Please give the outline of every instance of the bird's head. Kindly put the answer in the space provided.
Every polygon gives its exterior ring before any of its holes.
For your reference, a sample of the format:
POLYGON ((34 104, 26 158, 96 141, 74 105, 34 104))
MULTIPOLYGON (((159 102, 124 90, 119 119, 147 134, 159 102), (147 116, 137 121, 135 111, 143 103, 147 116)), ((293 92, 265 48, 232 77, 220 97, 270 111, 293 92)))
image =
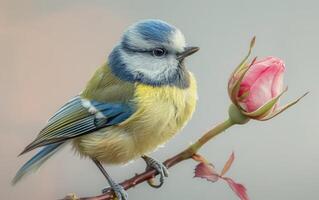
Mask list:
POLYGON ((123 80, 134 82, 140 82, 146 84, 155 86, 170 85, 174 85, 180 87, 188 87, 188 74, 184 66, 184 58, 194 53, 200 49, 197 47, 186 47, 185 38, 179 29, 161 20, 143 20, 132 25, 125 31, 120 42, 113 50, 109 57, 109 64, 113 73, 123 80))

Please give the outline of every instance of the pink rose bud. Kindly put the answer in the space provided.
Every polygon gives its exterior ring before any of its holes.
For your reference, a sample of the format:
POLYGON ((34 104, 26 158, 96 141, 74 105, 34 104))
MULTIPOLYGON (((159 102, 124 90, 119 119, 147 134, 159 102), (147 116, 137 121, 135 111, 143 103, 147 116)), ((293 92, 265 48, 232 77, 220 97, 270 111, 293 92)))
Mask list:
POLYGON ((259 60, 254 59, 250 64, 247 61, 255 42, 255 36, 251 42, 249 51, 247 55, 230 77, 228 85, 228 92, 233 104, 230 108, 229 113, 231 118, 237 123, 246 123, 247 119, 266 120, 271 119, 299 101, 303 97, 308 93, 306 93, 296 100, 278 109, 278 101, 281 96, 287 89, 283 89, 283 77, 285 70, 285 66, 283 60, 275 57, 269 57, 259 60))
POLYGON ((253 63, 250 68, 245 74, 241 82, 240 83, 240 87, 237 96, 238 101, 240 106, 247 112, 251 112, 255 111, 274 98, 276 98, 283 90, 283 76, 285 71, 285 67, 284 63, 281 59, 273 57, 268 57, 263 59, 258 61, 258 60, 253 63))

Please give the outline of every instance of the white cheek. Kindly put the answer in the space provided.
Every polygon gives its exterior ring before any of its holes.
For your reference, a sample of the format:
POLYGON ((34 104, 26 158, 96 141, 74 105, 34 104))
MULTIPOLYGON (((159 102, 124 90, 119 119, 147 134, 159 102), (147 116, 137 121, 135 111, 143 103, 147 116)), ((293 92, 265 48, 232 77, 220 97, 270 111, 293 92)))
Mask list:
POLYGON ((142 74, 147 78, 151 80, 157 81, 166 80, 175 72, 178 65, 178 61, 173 57, 159 58, 155 58, 151 56, 142 54, 130 55, 126 53, 123 53, 122 56, 123 60, 127 65, 128 69, 134 74, 137 76, 138 74, 142 74))

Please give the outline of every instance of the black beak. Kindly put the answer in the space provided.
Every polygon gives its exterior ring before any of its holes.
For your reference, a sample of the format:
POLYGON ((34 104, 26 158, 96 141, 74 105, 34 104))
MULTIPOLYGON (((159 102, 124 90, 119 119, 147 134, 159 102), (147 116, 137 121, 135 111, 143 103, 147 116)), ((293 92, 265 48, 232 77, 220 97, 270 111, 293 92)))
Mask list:
POLYGON ((199 47, 185 47, 184 51, 181 53, 177 54, 177 60, 182 61, 184 58, 193 54, 199 50, 199 47))

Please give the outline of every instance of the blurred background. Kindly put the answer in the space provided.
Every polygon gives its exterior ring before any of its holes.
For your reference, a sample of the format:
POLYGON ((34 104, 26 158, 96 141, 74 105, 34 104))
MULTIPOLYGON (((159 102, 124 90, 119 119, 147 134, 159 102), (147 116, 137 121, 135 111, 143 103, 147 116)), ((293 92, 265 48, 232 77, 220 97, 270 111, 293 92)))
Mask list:
MULTIPOLYGON (((12 200, 21 199, 58 199, 73 191, 79 196, 97 195, 107 184, 104 178, 90 160, 77 157, 69 146, 51 159, 36 173, 26 178, 13 188, 10 181, 20 166, 31 157, 34 152, 18 158, 16 157, 28 143, 32 141, 49 117, 68 99, 79 93, 96 68, 103 63, 127 26, 140 19, 157 18, 167 21, 179 27, 185 35, 188 44, 200 46, 201 51, 187 60, 187 65, 197 78, 199 87, 199 100, 197 109, 191 121, 180 134, 152 155, 160 161, 180 151, 212 126, 226 118, 229 102, 226 90, 226 85, 229 74, 245 55, 251 38, 256 34, 257 40, 253 55, 261 57, 272 55, 285 59, 287 70, 285 82, 290 89, 281 102, 286 103, 307 91, 311 93, 298 104, 273 120, 266 122, 252 121, 246 125, 233 127, 209 143, 200 151, 220 170, 231 152, 235 151, 236 159, 228 175, 246 186, 251 199, 266 200, 280 200, 319 199, 319 137, 318 132, 319 110, 318 75, 319 71, 318 60, 319 31, 318 20, 318 1, 278 1, 274 0, 260 1, 153 1, 145 0, 141 1, 71 0, 23 0, 0 0, 0 7, 0 163, 0 199, 12 200)), ((130 200, 139 199, 221 199, 234 200, 238 199, 224 182, 210 183, 201 179, 193 179, 194 161, 187 161, 170 170, 170 175, 163 187, 157 190, 151 188, 146 184, 142 184, 129 191, 130 200)), ((130 177, 136 172, 141 172, 145 167, 143 161, 139 160, 126 166, 105 166, 117 182, 130 177)))

